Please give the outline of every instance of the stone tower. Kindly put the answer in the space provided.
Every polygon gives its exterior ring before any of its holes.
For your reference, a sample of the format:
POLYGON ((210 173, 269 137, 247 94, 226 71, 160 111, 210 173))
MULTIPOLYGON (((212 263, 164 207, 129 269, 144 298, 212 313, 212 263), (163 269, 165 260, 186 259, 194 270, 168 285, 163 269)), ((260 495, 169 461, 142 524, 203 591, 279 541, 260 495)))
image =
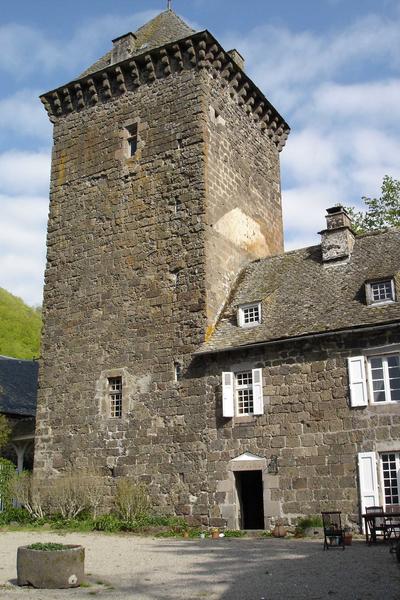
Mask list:
POLYGON ((148 483, 154 504, 160 508, 208 521, 218 516, 209 504, 209 425, 204 407, 208 391, 201 375, 202 365, 193 360, 192 353, 210 335, 240 271, 251 260, 283 251, 279 164, 279 153, 290 131, 286 123, 244 72, 243 58, 235 51, 226 52, 208 31, 195 32, 169 9, 136 31, 115 39, 111 51, 75 80, 41 97, 54 127, 54 140, 44 304, 44 325, 38 406, 35 466, 36 476, 55 476, 68 468, 101 470, 110 486, 119 476, 132 475, 148 483))

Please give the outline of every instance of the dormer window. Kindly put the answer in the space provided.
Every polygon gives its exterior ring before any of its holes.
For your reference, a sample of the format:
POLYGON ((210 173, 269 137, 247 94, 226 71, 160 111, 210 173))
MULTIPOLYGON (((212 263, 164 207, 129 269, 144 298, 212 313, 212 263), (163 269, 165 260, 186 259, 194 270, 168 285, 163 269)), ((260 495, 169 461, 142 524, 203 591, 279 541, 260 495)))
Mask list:
POLYGON ((261 305, 262 304, 258 303, 244 305, 239 307, 238 312, 238 323, 240 327, 250 327, 259 325, 261 322, 261 305))
POLYGON ((366 285, 366 293, 367 303, 370 305, 374 305, 388 303, 395 301, 395 292, 394 283, 393 279, 389 278, 388 279, 368 282, 366 285))

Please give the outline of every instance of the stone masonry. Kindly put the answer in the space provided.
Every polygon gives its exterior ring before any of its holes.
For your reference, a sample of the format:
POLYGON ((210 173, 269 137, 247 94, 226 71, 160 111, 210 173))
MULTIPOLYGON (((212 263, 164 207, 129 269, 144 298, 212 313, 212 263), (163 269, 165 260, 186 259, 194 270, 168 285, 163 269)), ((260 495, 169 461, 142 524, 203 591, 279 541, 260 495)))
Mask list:
POLYGON ((193 32, 171 11, 166 11, 137 31, 114 39, 114 49, 76 80, 41 97, 55 127, 44 304, 44 322, 35 454, 35 475, 49 482, 67 469, 101 471, 110 496, 118 477, 131 476, 147 484, 156 510, 185 516, 191 522, 235 528, 243 525, 239 488, 240 472, 259 471, 262 481, 264 527, 281 517, 288 521, 329 508, 341 509, 349 521, 359 522, 358 452, 400 452, 400 404, 350 406, 347 359, 375 347, 397 353, 400 343, 398 301, 370 308, 364 298, 365 281, 392 277, 399 297, 399 232, 386 232, 379 238, 354 236, 344 210, 334 207, 321 246, 283 254, 279 154, 290 131, 286 123, 246 75, 238 52, 226 52, 209 32, 193 32), (263 413, 228 418, 222 414, 222 373, 238 373, 262 368, 263 413), (263 315, 259 327, 238 327, 238 307, 257 302, 263 315), (119 378, 122 384, 121 415, 111 416, 110 379, 119 378))
MULTIPOLYGON (((44 328, 38 405, 35 468, 36 476, 55 476, 67 468, 101 470, 111 483, 120 475, 132 475, 148 483, 155 505, 164 510, 181 513, 210 520, 208 459, 209 443, 206 406, 207 382, 190 375, 191 354, 212 330, 227 295, 241 268, 250 260, 283 250, 278 157, 280 138, 274 133, 282 120, 266 101, 208 32, 109 68, 42 97, 54 125, 54 137, 44 310, 44 328), (109 418, 108 378, 121 376, 123 383, 123 417, 109 418), (127 132, 133 124, 137 129, 137 150, 133 158, 127 155, 127 132), (179 363, 184 376, 176 382, 175 369, 179 363)), ((165 18, 174 19, 172 11, 165 18)))

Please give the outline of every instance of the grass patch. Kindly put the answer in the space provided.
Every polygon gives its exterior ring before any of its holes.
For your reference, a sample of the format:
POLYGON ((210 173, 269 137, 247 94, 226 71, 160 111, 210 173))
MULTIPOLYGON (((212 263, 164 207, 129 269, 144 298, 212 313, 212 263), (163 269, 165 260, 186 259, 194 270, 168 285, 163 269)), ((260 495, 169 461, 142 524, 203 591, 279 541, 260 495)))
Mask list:
POLYGON ((38 542, 32 544, 28 546, 28 549, 43 551, 59 551, 63 550, 67 548, 68 547, 63 544, 55 543, 51 542, 43 543, 38 542))
POLYGON ((225 530, 224 532, 224 536, 228 538, 241 538, 246 536, 246 532, 241 530, 225 530))
POLYGON ((318 515, 312 515, 303 517, 298 520, 296 527, 296 531, 295 535, 300 536, 305 536, 305 531, 309 528, 319 528, 323 527, 322 517, 318 515))

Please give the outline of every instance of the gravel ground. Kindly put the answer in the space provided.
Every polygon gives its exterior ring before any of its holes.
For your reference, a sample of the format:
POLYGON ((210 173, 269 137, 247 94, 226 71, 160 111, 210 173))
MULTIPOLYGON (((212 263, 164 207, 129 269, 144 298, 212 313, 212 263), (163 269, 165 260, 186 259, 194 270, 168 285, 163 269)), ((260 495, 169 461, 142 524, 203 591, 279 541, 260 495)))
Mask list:
POLYGON ((177 540, 143 538, 131 536, 96 534, 60 534, 37 532, 0 532, 0 599, 42 600, 77 599, 96 597, 106 600, 206 600, 317 600, 331 598, 339 600, 400 600, 400 566, 387 547, 382 545, 368 547, 363 541, 357 541, 345 550, 335 549, 324 552, 320 541, 261 539, 177 540), (16 587, 16 547, 36 541, 51 541, 83 544, 86 549, 86 564, 87 582, 84 587, 68 590, 40 590, 16 587))

